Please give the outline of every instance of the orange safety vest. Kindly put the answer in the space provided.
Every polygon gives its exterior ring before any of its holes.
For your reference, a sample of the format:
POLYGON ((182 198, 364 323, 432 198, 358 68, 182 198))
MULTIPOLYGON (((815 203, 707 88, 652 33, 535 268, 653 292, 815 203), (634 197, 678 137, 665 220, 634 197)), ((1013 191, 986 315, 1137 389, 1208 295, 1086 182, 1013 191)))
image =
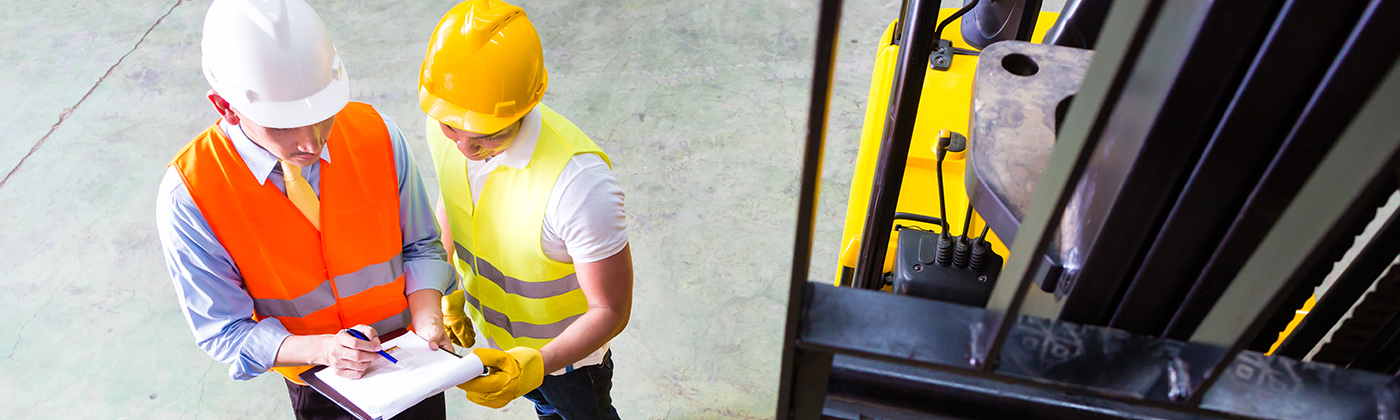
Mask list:
MULTIPOLYGON (((188 144, 170 163, 177 169, 189 193, 223 247, 229 252, 254 303, 254 320, 274 317, 294 335, 330 334, 360 324, 370 325, 382 334, 411 324, 404 286, 398 181, 391 139, 381 116, 368 104, 352 102, 337 114, 327 146, 334 152, 334 162, 320 161, 320 232, 271 181, 259 184, 217 123, 188 144)), ((273 368, 298 384, 297 375, 311 367, 273 368)))

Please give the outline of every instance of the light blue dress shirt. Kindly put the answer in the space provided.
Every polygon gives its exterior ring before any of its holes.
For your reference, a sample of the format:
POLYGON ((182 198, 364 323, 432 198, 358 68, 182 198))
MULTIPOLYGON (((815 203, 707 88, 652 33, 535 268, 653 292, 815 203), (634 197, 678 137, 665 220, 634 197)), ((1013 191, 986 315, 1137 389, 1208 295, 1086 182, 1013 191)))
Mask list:
MULTIPOLYGON (((156 203, 156 222, 166 261, 186 319, 195 336, 197 345, 217 360, 230 365, 229 374, 234 379, 246 380, 258 376, 271 368, 283 340, 290 334, 276 318, 253 321, 253 303, 243 286, 241 275, 231 256, 221 244, 194 202, 176 169, 170 166, 162 179, 156 203)), ((391 139, 398 179, 406 295, 429 287, 446 293, 455 289, 455 273, 440 242, 438 228, 415 162, 396 124, 384 117, 391 139)), ((251 141, 239 127, 221 121, 220 126, 259 183, 270 181, 285 193, 282 171, 277 157, 251 141)), ((319 161, 300 170, 319 197, 319 161)), ((328 146, 322 149, 321 159, 329 163, 337 151, 328 146)))

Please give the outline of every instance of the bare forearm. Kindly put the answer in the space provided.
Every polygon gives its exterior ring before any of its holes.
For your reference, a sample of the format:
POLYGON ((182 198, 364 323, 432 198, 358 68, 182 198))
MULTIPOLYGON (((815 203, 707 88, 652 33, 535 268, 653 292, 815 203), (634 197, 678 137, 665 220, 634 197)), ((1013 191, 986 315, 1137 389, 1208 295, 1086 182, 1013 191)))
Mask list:
POLYGON ((630 250, 630 246, 626 246, 613 256, 595 262, 576 264, 575 268, 580 282, 580 286, 589 301, 589 309, 556 338, 540 350, 546 372, 554 372, 585 357, 605 344, 625 329, 630 317, 633 277, 630 250))
POLYGON ((544 363, 545 373, 556 371, 585 357, 603 346, 622 331, 628 322, 628 314, 608 308, 594 307, 580 317, 556 338, 540 350, 544 363))
POLYGON ((440 348, 451 350, 452 344, 449 336, 444 328, 442 306, 442 293, 435 289, 423 289, 411 293, 407 297, 415 333, 427 341, 430 349, 436 350, 440 348))
POLYGON ((407 297, 409 308, 415 329, 420 325, 440 325, 442 316, 441 307, 442 292, 434 289, 423 289, 410 293, 407 297))
POLYGON ((284 339, 278 351, 274 365, 278 367, 316 365, 326 365, 325 352, 326 343, 334 335, 291 335, 284 339))

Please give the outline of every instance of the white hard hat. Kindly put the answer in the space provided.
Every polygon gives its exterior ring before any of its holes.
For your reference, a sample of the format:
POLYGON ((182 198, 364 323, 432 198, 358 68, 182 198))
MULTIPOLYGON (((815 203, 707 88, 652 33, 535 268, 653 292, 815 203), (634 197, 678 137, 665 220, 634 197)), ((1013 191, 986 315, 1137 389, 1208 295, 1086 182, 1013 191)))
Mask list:
POLYGON ((311 125, 336 115, 347 103, 349 98, 347 73, 318 14, 304 0, 214 0, 206 15, 202 43, 202 63, 204 76, 216 92, 230 103, 232 107, 258 125, 274 128, 291 128, 311 125))

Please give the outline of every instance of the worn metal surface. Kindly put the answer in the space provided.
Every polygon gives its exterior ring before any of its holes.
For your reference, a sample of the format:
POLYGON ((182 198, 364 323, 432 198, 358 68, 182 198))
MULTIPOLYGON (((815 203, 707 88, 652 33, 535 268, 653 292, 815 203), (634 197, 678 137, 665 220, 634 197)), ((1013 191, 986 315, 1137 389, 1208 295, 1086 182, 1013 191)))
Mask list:
MULTIPOLYGON (((1167 368, 1173 359, 1180 355, 1186 344, 1142 335, 1134 335, 1118 330, 1081 325, 1026 316, 1022 316, 1011 332, 997 373, 1050 383, 1066 383, 1097 390, 1103 393, 1143 399, 1166 381, 1167 368)), ((1155 396, 1160 400, 1165 394, 1160 392, 1155 396)))
MULTIPOLYGON (((1107 328, 1022 316, 1015 321, 994 372, 975 370, 967 363, 982 311, 978 308, 875 291, 812 284, 798 347, 813 353, 836 354, 837 360, 866 359, 859 364, 885 367, 886 375, 908 381, 937 381, 945 375, 929 374, 929 370, 948 372, 965 378, 963 383, 1002 383, 1005 404, 1050 397, 1059 403, 1044 403, 1047 411, 1071 401, 1111 400, 1141 407, 1161 407, 1184 413, 1220 413, 1258 418, 1309 419, 1376 419, 1382 408, 1396 406, 1395 394, 1389 393, 1391 376, 1263 355, 1245 350, 1234 357, 1219 381, 1201 398, 1201 411, 1184 402, 1190 397, 1191 387, 1226 351, 1222 348, 1143 335, 1107 328), (884 308, 884 312, 871 312, 871 307, 884 308)), ((831 392, 843 394, 841 381, 858 381, 845 374, 839 364, 831 370, 831 392)), ((917 387, 903 395, 917 408, 917 387)), ((1109 418, 1152 418, 1127 416, 1109 418)))
POLYGON ((845 419, 1013 419, 1181 419, 1228 418, 1223 414, 1200 411, 1183 412, 1160 407, 1151 407, 1086 395, 1074 395, 1026 384, 1016 384, 954 371, 943 371, 838 355, 833 359, 827 405, 823 411, 823 415, 845 419))
POLYGON ((1056 145, 1040 178, 1026 214, 1022 221, 1025 231, 1017 234, 1019 238, 1013 242, 1002 277, 994 289, 983 316, 984 333, 973 349, 973 359, 985 371, 993 368, 987 361, 998 361, 1013 323, 1020 315, 1031 286, 1040 274, 1049 270, 1040 262, 1054 238, 1054 234, 1076 184, 1089 161, 1091 152, 1099 143, 1116 105, 1124 93, 1127 76, 1136 66, 1162 3, 1158 0, 1129 1, 1121 0, 1112 9, 1105 25, 1105 35, 1084 77, 1091 82, 1083 84, 1066 114, 1065 124, 1057 136, 1056 145))
MULTIPOLYGON (((974 143, 964 177, 970 201, 1001 239, 1012 242, 1029 207, 1038 180, 1045 169, 1055 143, 1057 106, 1077 92, 1093 55, 1093 51, 1014 41, 992 44, 981 53, 973 90, 972 116, 969 136, 974 143), (1028 76, 1014 74, 1003 64, 1012 53, 1026 57, 1038 68, 1028 76)), ((1010 66, 1019 69, 1016 62, 1013 58, 1010 66)))
POLYGON ((970 366, 969 359, 972 332, 970 328, 979 321, 981 312, 978 308, 883 292, 851 288, 842 288, 814 283, 809 285, 808 303, 802 315, 805 320, 799 335, 798 346, 846 354, 856 354, 892 361, 933 366, 970 366))
POLYGON ((1280 357, 1268 357, 1256 352, 1245 351, 1239 354, 1218 382, 1205 394, 1200 406, 1205 409, 1260 418, 1310 420, 1317 419, 1395 419, 1397 402, 1393 377, 1363 371, 1342 369, 1324 363, 1308 363, 1280 357))

